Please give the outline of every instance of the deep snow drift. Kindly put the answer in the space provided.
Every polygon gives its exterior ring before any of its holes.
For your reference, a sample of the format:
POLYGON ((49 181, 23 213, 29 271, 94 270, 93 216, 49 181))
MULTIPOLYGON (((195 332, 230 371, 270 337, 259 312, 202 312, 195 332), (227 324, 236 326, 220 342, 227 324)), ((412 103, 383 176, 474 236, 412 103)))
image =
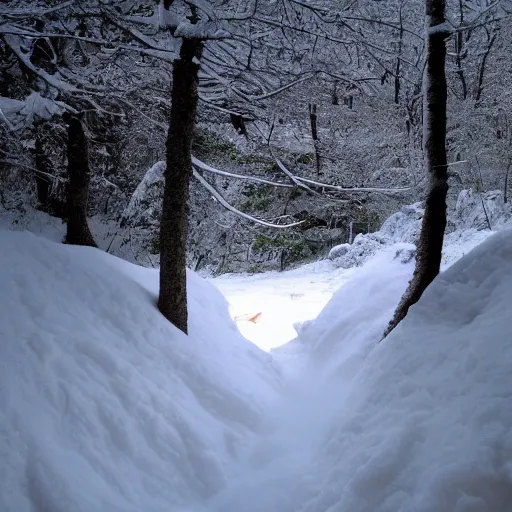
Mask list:
POLYGON ((383 343, 377 343, 413 271, 409 244, 392 245, 357 271, 315 319, 303 326, 297 339, 274 352, 274 359, 243 339, 228 316, 225 300, 205 281, 190 273, 190 335, 188 339, 162 319, 155 307, 157 273, 127 263, 93 249, 58 245, 25 233, 0 233, 0 510, 19 512, 173 511, 180 512, 496 512, 512 510, 512 335, 509 327, 512 316, 512 231, 499 232, 441 274, 399 327, 383 343))
POLYGON ((278 378, 269 356, 241 337, 228 315, 226 302, 217 290, 193 273, 189 273, 190 331, 189 339, 162 318, 155 306, 158 272, 137 267, 97 250, 56 244, 30 234, 0 231, 0 511, 10 512, 170 511, 206 498, 219 490, 231 477, 231 461, 244 447, 248 434, 260 427, 260 414, 275 397, 278 378))
POLYGON ((335 295, 325 310, 284 353, 300 347, 307 360, 295 380, 290 382, 280 403, 269 417, 268 433, 256 439, 251 454, 240 464, 239 478, 204 507, 203 511, 286 512, 497 512, 512 510, 512 336, 509 324, 512 317, 512 231, 497 234, 439 276, 405 320, 384 342, 377 343, 413 267, 399 262, 403 251, 395 258, 392 250, 370 263, 335 295))

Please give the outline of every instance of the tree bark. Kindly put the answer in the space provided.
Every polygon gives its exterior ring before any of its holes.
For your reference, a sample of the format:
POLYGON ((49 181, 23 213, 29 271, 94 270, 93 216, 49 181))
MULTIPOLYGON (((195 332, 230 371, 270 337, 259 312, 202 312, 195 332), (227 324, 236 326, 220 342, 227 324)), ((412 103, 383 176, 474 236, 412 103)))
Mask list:
POLYGON ((399 105, 401 84, 400 83, 401 60, 403 45, 403 41, 404 31, 402 15, 402 3, 399 9, 399 19, 400 27, 398 49, 398 55, 395 69, 394 86, 394 104, 399 105))
POLYGON ((186 282, 186 245, 187 241, 189 184, 192 166, 191 157, 191 149, 198 98, 197 87, 199 65, 197 60, 201 57, 203 44, 200 40, 183 38, 179 58, 174 62, 173 71, 172 102, 168 135, 166 145, 166 167, 160 238, 160 288, 158 306, 162 314, 174 325, 186 334, 188 331, 187 289, 186 282))
POLYGON ((475 102, 477 105, 481 98, 484 88, 484 81, 486 65, 487 59, 491 50, 496 39, 497 35, 496 33, 491 36, 490 32, 486 29, 487 32, 488 42, 487 48, 485 49, 479 68, 478 75, 478 79, 476 89, 475 102))
MULTIPOLYGON (((454 39, 455 45, 456 60, 457 68, 457 74, 461 82, 462 88, 462 94, 463 100, 466 100, 468 93, 464 70, 462 63, 463 55, 462 57, 463 47, 463 34, 460 30, 456 35, 454 39)), ((461 27, 464 22, 464 11, 463 0, 459 0, 459 23, 461 27)))
POLYGON ((447 90, 445 71, 446 48, 445 41, 448 32, 441 27, 445 21, 445 0, 426 0, 427 60, 423 87, 424 143, 424 151, 429 182, 421 231, 417 246, 416 267, 413 277, 384 335, 385 337, 405 317, 410 307, 418 301, 425 290, 439 273, 446 220, 446 199, 448 187, 447 177, 446 134, 446 112, 447 90))
POLYGON ((505 175, 504 188, 504 203, 507 203, 508 201, 508 183, 509 173, 512 166, 512 159, 510 159, 507 167, 505 175))
POLYGON ((90 181, 90 173, 88 155, 88 143, 81 120, 77 116, 69 115, 65 117, 68 124, 68 142, 67 147, 68 169, 69 181, 67 191, 67 231, 65 239, 65 243, 86 246, 97 247, 89 228, 87 221, 87 209, 90 181))
POLYGON ((320 175, 320 159, 319 144, 317 124, 317 104, 309 104, 309 109, 311 132, 312 138, 314 146, 315 156, 315 162, 317 175, 320 175))

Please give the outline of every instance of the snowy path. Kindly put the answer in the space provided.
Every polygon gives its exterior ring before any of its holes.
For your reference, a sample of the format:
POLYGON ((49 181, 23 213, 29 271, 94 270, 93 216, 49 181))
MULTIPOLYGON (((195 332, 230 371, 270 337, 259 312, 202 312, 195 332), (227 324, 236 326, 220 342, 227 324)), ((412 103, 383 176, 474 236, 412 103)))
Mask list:
MULTIPOLYGON (((323 458, 329 450, 325 443, 333 434, 333 428, 345 414, 343 404, 350 390, 350 382, 359 371, 371 348, 379 338, 410 276, 412 266, 398 263, 392 250, 368 266, 349 270, 337 269, 328 261, 319 262, 293 271, 252 276, 228 276, 214 281, 236 307, 240 308, 258 305, 262 307, 262 320, 268 312, 266 323, 256 323, 251 331, 243 330, 245 335, 264 348, 284 342, 286 336, 294 337, 292 322, 315 318, 314 322, 300 332, 299 365, 291 370, 284 368, 282 387, 276 401, 263 412, 260 429, 247 437, 245 448, 233 462, 228 483, 216 496, 188 512, 319 512, 327 510, 329 500, 322 496, 324 482, 329 478, 328 464, 323 458), (297 299, 292 295, 300 290, 305 294, 297 299), (336 291, 335 300, 324 306, 336 291)), ((278 362, 287 365, 292 361, 278 350, 278 362)))
POLYGON ((297 333, 293 326, 316 318, 338 288, 349 280, 357 270, 336 268, 330 260, 322 260, 293 270, 282 272, 268 272, 260 274, 229 274, 209 280, 224 294, 230 304, 230 312, 243 335, 262 349, 268 351, 273 348, 280 346, 295 338, 297 333))

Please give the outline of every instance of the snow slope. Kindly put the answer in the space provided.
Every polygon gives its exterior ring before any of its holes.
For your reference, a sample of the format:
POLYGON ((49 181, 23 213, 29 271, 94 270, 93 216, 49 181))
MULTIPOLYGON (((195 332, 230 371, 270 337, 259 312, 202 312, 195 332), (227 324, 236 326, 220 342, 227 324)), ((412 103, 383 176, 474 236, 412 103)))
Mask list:
POLYGON ((212 496, 231 478, 232 459, 245 447, 248 438, 261 427, 260 415, 275 399, 280 380, 270 357, 242 338, 229 316, 225 300, 213 287, 194 274, 189 273, 190 334, 188 338, 163 319, 155 307, 158 273, 129 264, 95 249, 56 244, 28 233, 0 231, 0 511, 5 512, 41 512, 152 511, 175 510, 212 496))
POLYGON ((337 293, 322 313, 293 344, 301 343, 309 347, 307 360, 296 380, 289 383, 280 403, 268 418, 267 432, 256 439, 251 454, 241 462, 238 479, 207 503, 203 511, 286 512, 502 512, 512 510, 512 336, 509 323, 512 316, 512 230, 496 234, 439 276, 397 329, 383 342, 377 343, 412 269, 410 263, 401 264, 391 250, 368 266, 337 293))
MULTIPOLYGON (((26 233, 0 233, 0 510, 20 512, 114 511, 241 512, 499 512, 512 511, 512 336, 510 332, 512 276, 512 231, 501 231, 442 272, 392 335, 379 344, 380 337, 412 273, 411 244, 391 245, 352 274, 317 317, 301 326, 297 339, 267 355, 243 339, 229 318, 225 301, 213 287, 190 272, 190 338, 184 336, 162 319, 155 307, 158 273, 129 264, 94 249, 58 245, 26 233)), ((297 293, 334 269, 323 261, 289 275, 251 276, 245 293, 263 282, 262 296, 272 283, 287 301, 293 284, 297 293)), ((467 238, 458 235, 445 248, 454 260, 477 240, 469 230, 467 238)), ((324 300, 336 283, 349 277, 339 269, 319 300, 324 300)), ((269 336, 280 315, 275 314, 267 329, 269 336)), ((233 284, 243 294, 242 275, 233 284)))

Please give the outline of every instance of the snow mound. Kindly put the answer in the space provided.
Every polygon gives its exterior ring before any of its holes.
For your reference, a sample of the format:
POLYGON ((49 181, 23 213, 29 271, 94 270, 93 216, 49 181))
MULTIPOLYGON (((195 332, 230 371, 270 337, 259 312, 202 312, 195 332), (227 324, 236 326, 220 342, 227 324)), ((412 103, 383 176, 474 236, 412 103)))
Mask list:
MULTIPOLYGON (((446 235, 443 252, 443 268, 447 267, 481 243, 496 231, 508 227, 512 218, 512 208, 510 203, 505 203, 502 191, 492 191, 484 193, 477 193, 472 190, 463 190, 459 193, 455 208, 448 211, 448 223, 450 232, 446 235)), ((345 268, 360 267, 380 251, 396 243, 405 243, 416 244, 421 228, 421 224, 424 211, 421 202, 401 208, 399 212, 392 215, 385 221, 380 230, 374 233, 358 234, 355 238, 353 244, 338 251, 335 246, 328 256, 337 267, 345 268)))
POLYGON ((492 191, 479 194, 470 189, 461 191, 458 197, 455 209, 455 218, 460 228, 482 230, 489 229, 489 223, 493 230, 502 226, 512 215, 512 209, 509 203, 504 203, 504 196, 502 191, 492 191))
POLYGON ((274 429, 253 445, 253 454, 240 469, 240 477, 203 509, 212 512, 325 512, 494 512, 512 510, 512 372, 512 341, 510 332, 512 276, 512 231, 503 231, 493 236, 437 278, 399 326, 382 343, 378 342, 412 271, 412 262, 407 263, 407 247, 401 247, 397 258, 390 249, 367 265, 333 297, 326 309, 304 329, 296 343, 312 343, 311 358, 276 409, 274 429))
POLYGON ((343 243, 335 246, 329 251, 328 257, 330 260, 334 260, 343 256, 350 250, 351 245, 347 243, 343 243))
POLYGON ((344 348, 358 346, 357 350, 368 351, 381 337, 405 289, 414 269, 414 262, 411 257, 403 258, 416 248, 410 244, 396 244, 386 248, 364 265, 356 275, 340 288, 316 318, 301 327, 299 336, 293 343, 309 346, 313 360, 320 361, 324 364, 334 365, 338 357, 345 358, 344 348), (351 341, 340 348, 340 339, 351 341))
POLYGON ((229 316, 226 302, 216 289, 194 274, 189 272, 190 334, 188 338, 166 321, 155 307, 159 273, 138 267, 94 249, 60 245, 26 233, 0 231, 0 510, 22 512, 160 511, 177 509, 213 495, 231 478, 231 461, 260 427, 260 413, 275 397, 279 379, 269 356, 242 338, 229 316))
POLYGON ((415 204, 403 207, 400 211, 392 215, 385 221, 380 230, 374 233, 362 234, 358 234, 355 238, 353 242, 343 254, 329 256, 334 262, 336 266, 343 268, 360 267, 377 253, 382 250, 396 243, 402 243, 415 244, 419 235, 423 213, 422 203, 415 203, 415 204))
POLYGON ((512 509, 512 375, 510 371, 512 348, 510 331, 512 275, 512 231, 506 231, 494 236, 437 278, 400 326, 372 352, 351 384, 346 401, 333 424, 332 434, 325 439, 320 463, 331 468, 313 505, 303 507, 304 512, 323 510, 369 512, 405 510, 419 512, 503 511, 512 509))

